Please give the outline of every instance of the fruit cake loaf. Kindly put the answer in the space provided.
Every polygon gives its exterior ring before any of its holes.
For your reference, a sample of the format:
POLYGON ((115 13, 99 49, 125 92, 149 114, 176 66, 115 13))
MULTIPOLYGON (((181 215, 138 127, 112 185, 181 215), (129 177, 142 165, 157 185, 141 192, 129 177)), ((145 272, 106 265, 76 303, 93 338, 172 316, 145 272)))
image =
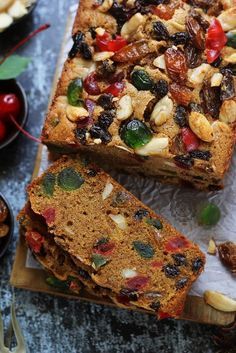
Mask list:
POLYGON ((218 189, 222 187, 223 178, 230 164, 234 143, 236 112, 235 83, 236 61, 236 8, 234 0, 223 0, 209 1, 189 0, 155 1, 81 0, 73 31, 74 43, 67 60, 42 132, 42 139, 44 143, 61 151, 87 153, 94 156, 104 168, 107 163, 111 167, 153 176, 160 180, 174 183, 187 182, 201 189, 218 189))
POLYGON ((197 246, 187 239, 163 219, 157 215, 116 182, 107 174, 95 166, 79 160, 77 156, 72 157, 66 156, 53 164, 43 175, 32 182, 28 189, 29 201, 33 212, 43 217, 47 224, 47 230, 61 248, 80 264, 87 267, 93 280, 97 285, 109 289, 116 294, 116 300, 122 304, 131 304, 144 309, 159 311, 160 316, 166 313, 174 317, 180 313, 187 293, 191 285, 202 271, 205 261, 204 256, 197 246))

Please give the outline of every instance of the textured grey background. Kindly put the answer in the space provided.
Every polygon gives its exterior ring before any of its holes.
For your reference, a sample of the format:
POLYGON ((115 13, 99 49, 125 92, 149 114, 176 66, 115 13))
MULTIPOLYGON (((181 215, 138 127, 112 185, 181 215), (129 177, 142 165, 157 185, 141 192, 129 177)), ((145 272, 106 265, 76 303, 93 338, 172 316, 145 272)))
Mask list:
MULTIPOLYGON (((62 299, 21 290, 14 290, 8 285, 18 233, 16 226, 14 241, 5 257, 0 263, 0 306, 6 326, 9 320, 9 307, 14 291, 16 300, 17 314, 29 348, 29 352, 40 353, 129 353, 133 352, 142 353, 203 353, 217 352, 211 338, 215 331, 215 327, 186 322, 169 320, 158 322, 154 317, 143 314, 114 309, 82 302, 62 299)), ((10 48, 28 33, 43 23, 48 22, 52 25, 51 29, 39 35, 18 52, 33 58, 29 68, 19 79, 25 88, 30 105, 30 114, 27 129, 37 137, 40 133, 41 127, 49 96, 52 80, 64 30, 69 6, 75 1, 71 0, 40 0, 33 16, 14 30, 8 32, 0 37, 0 55, 10 48)), ((24 203, 25 199, 25 187, 30 180, 33 169, 37 145, 21 135, 13 145, 0 152, 0 191, 8 198, 16 215, 24 203)))

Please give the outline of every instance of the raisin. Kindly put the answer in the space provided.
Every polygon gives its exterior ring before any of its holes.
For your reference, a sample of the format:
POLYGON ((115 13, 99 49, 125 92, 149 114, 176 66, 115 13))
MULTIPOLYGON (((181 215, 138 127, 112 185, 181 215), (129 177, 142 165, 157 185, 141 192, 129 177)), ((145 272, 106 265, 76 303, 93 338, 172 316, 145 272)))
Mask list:
POLYGON ((75 132, 75 136, 77 140, 78 139, 80 143, 84 145, 86 142, 86 134, 87 130, 84 128, 76 128, 75 132))
POLYGON ((232 67, 229 65, 226 66, 221 68, 220 71, 223 75, 228 74, 226 73, 234 74, 233 71, 232 67))
MULTIPOLYGON (((210 24, 209 22, 202 17, 200 13, 194 10, 192 12, 191 10, 191 15, 199 24, 205 31, 207 30, 210 24)), ((207 0, 207 1, 209 5, 209 1, 207 0)))
POLYGON ((168 91, 168 82, 162 79, 154 83, 151 89, 151 93, 153 93, 159 100, 165 96, 167 95, 168 91))
POLYGON ((189 109, 190 107, 191 111, 200 112, 198 113, 203 113, 203 110, 200 104, 193 102, 189 104, 189 109))
POLYGON ((220 97, 220 87, 212 87, 208 84, 205 83, 200 93, 200 96, 202 100, 202 104, 203 106, 204 112, 209 114, 214 118, 218 118, 221 104, 220 97))
POLYGON ((90 277, 87 271, 83 270, 82 268, 78 268, 77 273, 78 271, 78 275, 82 277, 84 279, 89 280, 90 278, 90 277))
POLYGON ((234 79, 232 74, 228 72, 227 71, 223 77, 221 84, 221 89, 220 96, 221 100, 225 100, 232 99, 235 95, 234 83, 234 79))
POLYGON ((163 270, 166 276, 167 277, 171 278, 176 277, 180 274, 180 270, 174 265, 168 264, 164 266, 163 265, 163 270))
POLYGON ((204 160, 209 161, 209 160, 212 156, 211 152, 210 151, 194 150, 189 153, 192 158, 204 160))
POLYGON ((150 304, 150 308, 154 310, 154 311, 158 311, 159 310, 161 305, 159 301, 155 301, 150 304))
POLYGON ((137 292, 132 290, 132 289, 127 288, 123 288, 122 290, 121 288, 119 295, 122 297, 127 298, 127 299, 132 301, 136 301, 138 300, 138 296, 137 292))
POLYGON ((222 57, 218 56, 216 60, 210 64, 212 66, 216 68, 218 68, 220 65, 222 61, 222 57))
POLYGON ((96 71, 97 77, 103 79, 107 79, 112 75, 115 73, 116 69, 116 64, 114 63, 110 60, 105 60, 98 64, 96 71))
POLYGON ((100 114, 98 118, 98 125, 102 128, 107 130, 112 123, 114 118, 114 111, 110 110, 112 111, 105 111, 100 114))
POLYGON ((191 69, 195 68, 201 64, 202 63, 202 59, 201 54, 202 56, 202 51, 196 48, 190 43, 185 46, 184 51, 187 63, 188 68, 192 68, 191 69))
POLYGON ((181 289, 185 287, 188 281, 188 278, 182 278, 176 282, 176 289, 181 289))
POLYGON ((94 124, 90 130, 89 131, 92 138, 99 138, 103 141, 102 142, 106 144, 110 142, 112 138, 111 134, 105 129, 101 127, 97 124, 94 124))
POLYGON ((97 171, 93 169, 89 169, 87 172, 88 176, 93 177, 95 177, 97 175, 97 171))
POLYGON ((90 47, 89 46, 86 42, 82 42, 80 48, 80 52, 82 56, 85 60, 91 60, 92 58, 92 52, 90 47))
POLYGON ((188 43, 190 38, 187 32, 177 32, 175 33, 170 36, 170 40, 172 41, 174 45, 184 45, 188 43))
POLYGON ((69 55, 68 55, 70 59, 74 58, 77 54, 79 52, 82 56, 83 58, 87 60, 91 60, 92 58, 92 52, 89 46, 85 41, 84 34, 80 31, 74 35, 73 38, 74 43, 71 50, 70 49, 69 55))
POLYGON ((169 88, 171 94, 173 98, 178 104, 186 106, 189 104, 192 98, 192 91, 187 87, 174 82, 174 83, 171 84, 169 88))
POLYGON ((178 266, 186 265, 187 263, 186 256, 183 254, 172 254, 172 256, 175 262, 175 265, 178 266))
POLYGON ((199 271, 203 266, 203 260, 200 258, 198 258, 192 261, 192 268, 193 272, 199 272, 199 271))
POLYGON ((167 70, 169 75, 172 80, 179 82, 184 82, 186 79, 187 72, 187 68, 186 59, 184 53, 179 49, 172 48, 168 48, 165 52, 164 57, 165 55, 165 61, 167 70))
POLYGON ((148 216, 149 215, 149 211, 145 209, 139 209, 134 215, 135 220, 141 221, 143 218, 148 216))
POLYGON ((177 106, 175 114, 174 119, 178 126, 179 125, 181 127, 187 126, 187 112, 185 108, 186 107, 184 107, 180 105, 178 106, 177 106))
POLYGON ((169 37, 169 33, 165 25, 160 21, 157 21, 153 23, 153 34, 156 40, 161 41, 161 40, 168 41, 169 37))
POLYGON ((185 169, 190 169, 194 164, 194 162, 192 158, 188 155, 178 155, 180 156, 175 156, 174 159, 175 162, 178 167, 185 169))
POLYGON ((93 27, 91 27, 90 26, 89 31, 91 34, 92 39, 96 39, 96 36, 97 34, 95 30, 97 28, 93 27))
POLYGON ((192 43, 197 49, 204 50, 205 48, 205 33, 203 29, 198 22, 198 21, 191 16, 188 16, 186 20, 186 27, 187 33, 188 33, 192 43))
POLYGON ((116 0, 114 0, 113 3, 112 7, 110 8, 108 12, 116 19, 118 26, 118 32, 119 32, 123 24, 136 12, 136 8, 131 9, 127 9, 124 5, 125 4, 118 4, 120 3, 116 0))
POLYGON ((113 99, 113 95, 111 94, 105 94, 107 93, 103 94, 98 98, 97 103, 99 105, 106 110, 112 109, 114 108, 113 99))

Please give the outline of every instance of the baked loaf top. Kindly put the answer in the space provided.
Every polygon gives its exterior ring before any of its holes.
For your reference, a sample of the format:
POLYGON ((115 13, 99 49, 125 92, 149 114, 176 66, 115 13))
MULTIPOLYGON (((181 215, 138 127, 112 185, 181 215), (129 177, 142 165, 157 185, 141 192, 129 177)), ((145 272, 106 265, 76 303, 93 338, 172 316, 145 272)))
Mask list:
POLYGON ((204 256, 197 246, 188 240, 162 218, 157 215, 116 182, 108 175, 93 165, 87 165, 75 158, 65 157, 55 162, 41 177, 33 181, 28 188, 29 200, 33 212, 46 220, 48 233, 52 235, 56 243, 73 258, 74 262, 88 270, 94 282, 100 286, 112 290, 116 295, 116 301, 127 304, 131 303, 136 306, 151 310, 159 310, 174 317, 181 311, 188 290, 203 268, 205 260, 204 256))
POLYGON ((52 106, 47 117, 42 136, 44 143, 74 147, 106 145, 144 158, 158 156, 166 159, 179 170, 190 170, 195 168, 194 174, 205 172, 215 177, 217 182, 222 178, 228 167, 233 148, 236 113, 235 84, 236 42, 236 8, 233 0, 198 1, 186 1, 176 0, 163 2, 154 0, 121 1, 113 0, 96 1, 92 0, 81 0, 73 31, 74 43, 63 71, 52 106))

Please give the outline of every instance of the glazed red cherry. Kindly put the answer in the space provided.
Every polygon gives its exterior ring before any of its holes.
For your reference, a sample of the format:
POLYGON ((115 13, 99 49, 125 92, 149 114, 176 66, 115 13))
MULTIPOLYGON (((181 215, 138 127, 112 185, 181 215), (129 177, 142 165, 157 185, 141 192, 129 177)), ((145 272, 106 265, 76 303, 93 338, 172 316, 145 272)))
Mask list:
POLYGON ((0 120, 0 142, 1 142, 5 139, 6 135, 6 127, 4 123, 0 120))
POLYGON ((0 119, 2 120, 9 121, 9 115, 14 115, 12 116, 16 117, 19 115, 21 106, 21 103, 18 97, 14 94, 1 94, 0 97, 0 119))

